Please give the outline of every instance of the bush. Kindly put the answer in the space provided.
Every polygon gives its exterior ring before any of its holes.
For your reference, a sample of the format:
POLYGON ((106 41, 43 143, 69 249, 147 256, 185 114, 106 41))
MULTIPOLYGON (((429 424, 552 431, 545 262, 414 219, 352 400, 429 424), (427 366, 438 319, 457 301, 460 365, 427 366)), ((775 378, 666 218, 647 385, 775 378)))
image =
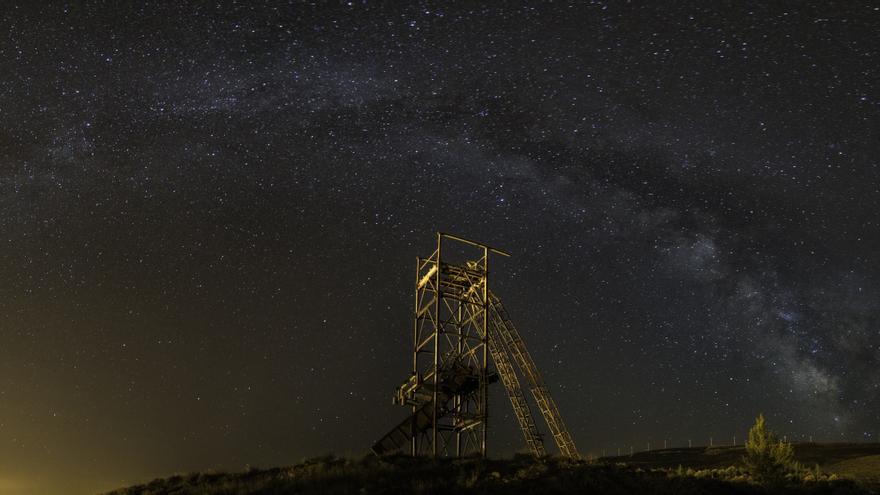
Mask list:
POLYGON ((787 475, 793 472, 795 467, 793 449, 791 444, 778 439, 766 426, 764 417, 761 413, 756 419, 755 423, 749 431, 746 447, 746 454, 743 460, 745 467, 754 480, 761 483, 780 483, 785 481, 787 475))

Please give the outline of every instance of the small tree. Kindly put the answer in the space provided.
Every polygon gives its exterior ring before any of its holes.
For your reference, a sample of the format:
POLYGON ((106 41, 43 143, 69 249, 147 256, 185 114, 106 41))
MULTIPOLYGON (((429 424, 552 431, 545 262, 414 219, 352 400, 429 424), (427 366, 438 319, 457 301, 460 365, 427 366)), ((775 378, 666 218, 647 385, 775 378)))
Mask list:
POLYGON ((746 444, 746 455, 743 460, 747 470, 756 481, 764 483, 774 483, 784 481, 786 474, 792 471, 795 464, 792 445, 777 438, 773 433, 766 428, 765 420, 763 414, 759 414, 749 432, 746 444))

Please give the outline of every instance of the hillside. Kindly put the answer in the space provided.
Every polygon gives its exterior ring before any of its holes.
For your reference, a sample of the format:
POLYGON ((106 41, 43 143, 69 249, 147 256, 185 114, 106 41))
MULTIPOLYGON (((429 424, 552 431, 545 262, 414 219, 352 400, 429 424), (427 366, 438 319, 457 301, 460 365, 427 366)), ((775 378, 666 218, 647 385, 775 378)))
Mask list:
MULTIPOLYGON (((722 446, 718 447, 670 448, 636 453, 632 456, 627 455, 601 458, 600 461, 613 463, 622 462, 632 466, 644 468, 674 468, 680 465, 697 469, 721 468, 738 464, 746 452, 743 446, 722 446)), ((794 447, 796 459, 803 464, 810 467, 819 464, 825 471, 841 473, 835 466, 853 466, 857 464, 840 464, 846 462, 854 462, 859 459, 880 455, 880 443, 843 443, 835 444, 795 443, 794 447)))
POLYGON ((542 493, 566 494, 570 493, 739 494, 787 493, 796 494, 831 493, 880 493, 880 444, 802 444, 796 448, 798 460, 810 467, 819 464, 826 473, 816 481, 807 473, 809 481, 793 483, 785 487, 764 487, 748 483, 739 469, 729 466, 738 464, 743 448, 730 447, 657 450, 624 457, 603 459, 593 463, 574 462, 553 458, 535 459, 524 455, 509 459, 446 459, 434 461, 402 456, 353 460, 330 457, 311 459, 295 466, 234 473, 195 473, 154 480, 150 483, 112 491, 109 495, 209 494, 224 495, 416 493, 420 494, 481 493, 493 494, 542 493))

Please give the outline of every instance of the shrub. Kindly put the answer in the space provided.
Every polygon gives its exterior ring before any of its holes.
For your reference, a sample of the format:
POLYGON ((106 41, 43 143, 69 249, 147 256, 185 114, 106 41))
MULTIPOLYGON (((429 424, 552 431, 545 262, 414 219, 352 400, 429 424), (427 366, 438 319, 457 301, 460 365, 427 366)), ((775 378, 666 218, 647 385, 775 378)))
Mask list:
POLYGON ((794 470, 794 457, 792 445, 777 438, 766 426, 764 417, 761 413, 756 419, 755 423, 749 431, 746 447, 746 454, 743 460, 745 467, 754 480, 761 483, 780 483, 784 481, 787 475, 794 470))

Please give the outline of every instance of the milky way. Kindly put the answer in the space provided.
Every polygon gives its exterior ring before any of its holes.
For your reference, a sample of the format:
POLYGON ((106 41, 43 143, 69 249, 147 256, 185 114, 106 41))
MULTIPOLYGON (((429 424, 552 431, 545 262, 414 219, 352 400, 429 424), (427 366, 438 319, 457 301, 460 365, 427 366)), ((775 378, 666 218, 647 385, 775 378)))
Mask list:
MULTIPOLYGON (((496 264, 493 281, 544 374, 581 452, 597 455, 620 448, 733 442, 762 411, 772 428, 794 440, 875 441, 880 431, 880 305, 877 45, 878 8, 867 3, 800 5, 789 10, 710 8, 703 2, 652 5, 592 2, 588 5, 479 6, 475 3, 349 4, 152 2, 115 8, 95 3, 7 2, 0 13, 0 489, 37 490, 50 470, 66 490, 94 491, 186 470, 289 464, 322 453, 360 455, 406 412, 390 404, 391 391, 408 375, 414 257, 430 254, 434 231, 448 231, 496 245, 514 255, 496 264)), ((492 453, 503 456, 523 448, 502 390, 492 395, 492 453)))

